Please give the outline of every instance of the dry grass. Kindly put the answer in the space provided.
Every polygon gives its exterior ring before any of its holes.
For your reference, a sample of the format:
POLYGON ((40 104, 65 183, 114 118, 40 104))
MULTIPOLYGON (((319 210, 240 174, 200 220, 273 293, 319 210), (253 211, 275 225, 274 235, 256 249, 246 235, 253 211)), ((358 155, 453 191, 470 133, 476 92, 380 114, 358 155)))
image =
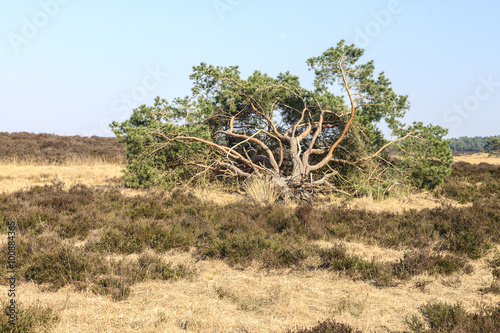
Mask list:
POLYGON ((125 166, 113 164, 78 164, 58 166, 59 165, 36 165, 17 163, 0 164, 0 192, 7 193, 29 188, 36 185, 42 185, 49 184, 53 182, 63 182, 67 188, 77 184, 82 184, 91 186, 100 185, 113 186, 119 183, 119 179, 122 175, 121 171, 125 166))
POLYGON ((478 153, 476 154, 465 155, 459 156, 454 156, 454 161, 457 162, 464 161, 462 162, 467 162, 472 164, 476 164, 485 163, 496 165, 500 165, 500 156, 490 156, 486 153, 478 153))
MULTIPOLYGON (((387 288, 378 288, 366 282, 356 282, 326 271, 315 271, 307 273, 290 271, 268 272, 251 267, 244 270, 236 270, 217 260, 195 262, 190 253, 170 252, 164 256, 167 261, 189 263, 199 272, 194 280, 183 280, 172 282, 147 282, 134 285, 129 299, 115 303, 109 298, 83 292, 76 292, 67 287, 56 292, 42 292, 38 286, 28 282, 17 287, 20 292, 19 301, 29 305, 40 301, 56 310, 60 319, 53 332, 184 332, 282 332, 295 326, 313 326, 320 320, 331 318, 366 332, 406 331, 404 319, 410 315, 417 314, 417 307, 430 301, 459 302, 469 311, 477 311, 479 304, 494 305, 500 302, 500 294, 481 294, 480 289, 489 286, 491 278, 487 257, 474 263, 474 272, 470 275, 456 275, 441 277, 423 275, 415 277, 397 287, 387 288)), ((3 300, 6 296, 6 287, 2 286, 0 290, 3 300)))
MULTIPOLYGON (((430 209, 442 206, 444 204, 456 207, 467 207, 471 204, 461 204, 453 200, 444 198, 442 199, 435 199, 431 193, 424 192, 405 196, 398 198, 388 198, 379 202, 371 197, 348 198, 344 196, 330 195, 319 195, 319 200, 318 207, 323 207, 333 205, 354 209, 365 210, 373 212, 387 212, 400 213, 404 211, 413 209, 417 210, 426 209, 430 209)), ((244 192, 228 191, 216 186, 208 188, 196 188, 192 190, 193 194, 202 201, 206 201, 224 206, 236 203, 243 199, 247 199, 259 202, 258 195, 255 200, 251 195, 244 194, 244 192)), ((291 208, 297 207, 297 203, 288 200, 285 205, 291 208)))
POLYGON ((246 195, 242 192, 229 192, 218 186, 213 186, 209 187, 201 188, 196 188, 191 191, 199 200, 210 202, 219 205, 224 206, 236 203, 240 201, 246 195))
POLYGON ((103 157, 95 156, 88 156, 84 157, 72 155, 60 160, 56 162, 54 161, 52 162, 34 159, 24 158, 20 158, 16 156, 9 157, 0 159, 0 165, 27 166, 65 166, 74 167, 83 165, 87 166, 110 165, 114 165, 121 166, 123 169, 125 166, 122 161, 118 161, 112 162, 107 159, 103 157))
POLYGON ((247 194, 250 199, 259 204, 271 205, 275 203, 279 198, 281 194, 279 189, 276 184, 263 178, 252 177, 244 182, 243 187, 247 194))

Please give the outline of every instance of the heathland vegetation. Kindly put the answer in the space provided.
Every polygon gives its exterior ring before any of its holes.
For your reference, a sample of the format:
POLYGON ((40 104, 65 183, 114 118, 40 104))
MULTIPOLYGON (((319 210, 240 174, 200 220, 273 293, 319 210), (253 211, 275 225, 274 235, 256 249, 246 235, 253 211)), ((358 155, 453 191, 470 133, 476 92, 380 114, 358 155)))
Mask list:
MULTIPOLYGON (((114 180, 112 188, 102 188, 87 184, 68 186, 54 179, 45 185, 0 193, 1 233, 6 234, 7 221, 17 221, 17 256, 19 291, 29 285, 39 286, 40 293, 56 295, 62 291, 108 299, 123 306, 134 297, 134 290, 149 283, 155 286, 183 284, 182 290, 203 284, 206 296, 196 294, 186 301, 197 303, 197 297, 213 297, 212 302, 231 305, 232 312, 270 322, 261 326, 247 322, 242 318, 240 323, 209 322, 194 313, 187 319, 167 311, 138 326, 140 330, 234 331, 239 326, 241 331, 308 332, 344 332, 392 330, 410 330, 416 332, 492 332, 500 330, 500 202, 500 166, 484 163, 477 165, 461 162, 454 164, 451 176, 426 196, 435 207, 397 211, 356 209, 348 203, 358 200, 342 194, 318 197, 316 205, 278 201, 273 204, 264 204, 257 195, 239 195, 239 199, 224 205, 201 199, 194 189, 152 190, 125 194, 122 181, 114 180), (407 298, 422 297, 423 301, 412 309, 406 309, 387 322, 372 314, 368 317, 367 300, 350 298, 357 288, 369 288, 375 293, 391 294, 409 289, 407 298), (316 306, 304 304, 292 314, 286 311, 297 294, 284 283, 292 273, 305 286, 309 279, 320 279, 327 289, 338 281, 352 284, 345 297, 331 301, 335 293, 323 295, 316 306), (226 280, 219 280, 212 269, 208 275, 199 265, 205 262, 228 265, 224 274, 238 272, 236 276, 244 275, 247 284, 256 273, 263 282, 276 275, 280 280, 261 286, 264 294, 249 294, 226 280), (459 296, 465 300, 425 297, 433 284, 454 291, 464 287, 460 281, 483 281, 480 285, 459 296), (395 257, 379 258, 353 250, 352 243, 399 254, 395 257), (316 321, 318 306, 331 309, 320 313, 321 322, 316 321), (171 253, 181 256, 184 260, 172 260, 171 253), (205 287, 211 281, 220 281, 215 286, 205 287)), ((89 161, 93 151, 100 151, 100 161, 122 161, 123 153, 117 141, 104 138, 73 138, 39 135, 1 133, 2 143, 15 144, 20 154, 6 153, 1 158, 21 164, 62 163, 70 158, 74 161, 89 161), (54 149, 35 149, 36 160, 30 157, 29 150, 42 145, 47 138, 58 143, 54 149), (16 137, 24 137, 25 146, 16 137)), ((68 323, 67 307, 29 302, 24 298, 19 307, 18 331, 28 332, 43 329, 59 331, 75 329, 79 322, 68 323)), ((6 286, 6 256, 1 256, 2 285, 6 286)), ((371 303, 381 314, 388 304, 371 303)), ((0 324, 4 332, 11 329, 3 316, 0 324)), ((380 197, 380 206, 394 194, 390 193, 380 197)), ((411 194, 406 194, 400 205, 412 200, 411 194)), ((110 324, 103 327, 107 330, 118 329, 110 324)), ((6 252, 7 243, 2 243, 2 251, 6 252)), ((234 186, 226 191, 237 191, 234 186)))
POLYGON ((124 152, 124 147, 118 144, 117 138, 95 137, 65 136, 64 137, 52 134, 36 134, 24 132, 12 133, 0 132, 0 163, 14 163, 50 165, 81 164, 91 164, 92 162, 103 163, 126 163, 126 158, 124 152))

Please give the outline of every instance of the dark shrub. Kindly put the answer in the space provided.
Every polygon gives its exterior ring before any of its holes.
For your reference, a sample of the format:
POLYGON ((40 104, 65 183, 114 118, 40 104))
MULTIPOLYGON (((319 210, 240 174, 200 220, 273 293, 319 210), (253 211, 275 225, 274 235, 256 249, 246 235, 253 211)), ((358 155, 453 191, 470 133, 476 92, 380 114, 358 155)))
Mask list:
POLYGON ((291 330, 287 330, 287 333, 361 333, 361 331, 357 330, 346 324, 339 323, 333 320, 328 319, 328 320, 318 323, 318 325, 311 328, 298 328, 291 330))

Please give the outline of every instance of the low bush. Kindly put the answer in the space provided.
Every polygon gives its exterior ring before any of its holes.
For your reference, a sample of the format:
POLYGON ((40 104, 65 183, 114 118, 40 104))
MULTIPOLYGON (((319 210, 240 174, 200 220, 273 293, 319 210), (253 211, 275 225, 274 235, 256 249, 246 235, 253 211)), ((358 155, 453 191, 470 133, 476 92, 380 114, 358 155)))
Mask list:
POLYGON ((325 269, 342 272, 351 277, 366 280, 373 280, 378 285, 387 286, 392 285, 392 275, 390 271, 390 267, 386 264, 378 263, 374 260, 368 261, 353 255, 348 255, 344 245, 336 244, 332 248, 319 250, 319 255, 321 259, 321 263, 319 267, 325 269))
MULTIPOLYGON (((26 235, 21 235, 16 238, 16 260, 18 280, 27 282, 31 281, 40 285, 45 289, 55 291, 69 284, 73 284, 78 290, 88 290, 100 294, 109 295, 115 300, 125 299, 130 293, 132 285, 141 281, 156 279, 173 280, 192 277, 196 272, 184 265, 174 266, 170 263, 166 262, 158 255, 153 252, 140 255, 137 261, 104 259, 104 254, 86 250, 66 243, 55 233, 37 235, 32 233, 26 235)), ((7 284, 7 256, 1 256, 0 261, 2 284, 7 284)), ((2 245, 2 251, 7 251, 7 244, 2 245)))
POLYGON ((16 302, 15 306, 16 318, 13 324, 9 323, 11 311, 13 310, 9 307, 10 303, 6 301, 1 301, 2 314, 0 317, 0 332, 11 333, 24 333, 47 332, 58 322, 59 318, 55 311, 49 307, 41 305, 40 303, 36 303, 30 306, 26 306, 22 303, 16 302))
POLYGON ((419 310, 423 320, 415 315, 407 319, 406 323, 413 332, 423 333, 424 332, 432 333, 445 332, 453 333, 470 332, 500 332, 500 305, 493 307, 481 307, 478 313, 469 313, 464 309, 460 303, 453 305, 440 302, 436 303, 429 303, 420 307, 419 310))
POLYGON ((427 249, 419 249, 409 253, 405 254, 404 258, 393 264, 392 265, 394 275, 401 279, 405 279, 427 272, 431 274, 441 274, 448 275, 466 267, 467 262, 464 258, 451 255, 444 255, 432 253, 427 249))
POLYGON ((361 333, 361 331, 357 330, 346 324, 339 323, 334 320, 327 319, 326 321, 320 322, 316 326, 309 328, 296 328, 291 330, 287 330, 287 333, 361 333))
POLYGON ((443 196, 457 201, 461 203, 465 203, 476 202, 484 198, 498 197, 500 190, 500 166, 483 163, 476 165, 465 162, 456 162, 453 166, 451 175, 435 191, 435 196, 443 196))

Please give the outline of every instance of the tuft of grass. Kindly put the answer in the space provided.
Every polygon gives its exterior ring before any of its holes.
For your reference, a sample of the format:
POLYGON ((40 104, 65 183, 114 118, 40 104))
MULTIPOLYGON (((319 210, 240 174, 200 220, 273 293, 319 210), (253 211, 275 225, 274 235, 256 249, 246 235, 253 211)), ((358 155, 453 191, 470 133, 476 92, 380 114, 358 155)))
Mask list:
POLYGON ((279 301, 282 296, 281 286, 272 286, 266 290, 266 295, 262 296, 246 295, 241 295, 226 287, 222 286, 215 286, 214 290, 220 299, 224 299, 228 300, 238 306, 241 310, 248 311, 256 311, 266 307, 270 307, 274 305, 279 301))
POLYGON ((126 299, 130 295, 131 291, 131 283, 129 278, 121 276, 109 275, 105 275, 98 278, 96 285, 92 290, 95 294, 108 295, 115 301, 121 301, 126 299))
POLYGON ((498 254, 489 264, 493 267, 492 272, 493 280, 490 286, 486 291, 489 292, 496 294, 500 294, 500 257, 498 254))
POLYGON ((366 307, 366 304, 362 301, 357 301, 351 300, 349 296, 341 299, 339 303, 337 304, 335 309, 332 311, 334 315, 341 314, 345 312, 347 312, 351 315, 355 317, 359 317, 362 314, 366 307))
POLYGON ((273 182, 268 179, 261 177, 251 177, 243 183, 243 188, 247 194, 254 202, 258 204, 269 205, 276 203, 282 194, 280 188, 273 182))
POLYGON ((195 272, 191 270, 183 264, 179 264, 173 267, 172 263, 167 263, 158 255, 154 253, 143 253, 138 259, 139 273, 142 279, 146 279, 177 280, 184 278, 189 278, 194 276, 195 272))

